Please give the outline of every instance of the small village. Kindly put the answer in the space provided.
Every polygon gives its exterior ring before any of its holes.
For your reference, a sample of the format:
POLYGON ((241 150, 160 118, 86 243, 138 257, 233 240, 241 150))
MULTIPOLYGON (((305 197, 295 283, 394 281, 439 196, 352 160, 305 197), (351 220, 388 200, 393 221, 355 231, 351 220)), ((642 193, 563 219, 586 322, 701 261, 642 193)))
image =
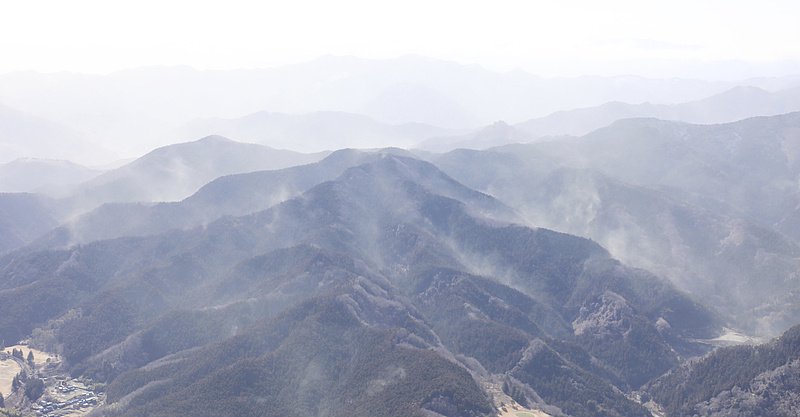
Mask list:
POLYGON ((85 416, 104 402, 104 393, 100 392, 88 381, 70 378, 62 367, 61 358, 57 355, 35 349, 23 343, 0 350, 0 391, 4 400, 3 408, 20 411, 28 415, 55 417, 76 417, 85 416), (32 384, 38 384, 39 388, 34 390, 32 384))
POLYGON ((60 381, 47 393, 50 395, 43 395, 39 401, 31 406, 38 416, 76 416, 84 414, 97 406, 100 401, 100 396, 96 393, 84 386, 73 385, 73 383, 64 381, 60 381))

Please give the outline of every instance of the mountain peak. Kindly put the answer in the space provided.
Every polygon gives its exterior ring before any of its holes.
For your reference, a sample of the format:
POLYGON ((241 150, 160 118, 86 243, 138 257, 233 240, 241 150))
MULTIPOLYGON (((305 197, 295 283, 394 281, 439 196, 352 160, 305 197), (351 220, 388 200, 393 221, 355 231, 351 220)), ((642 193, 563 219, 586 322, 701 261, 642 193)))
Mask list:
POLYGON ((732 94, 734 93, 739 94, 752 94, 769 95, 769 92, 761 88, 755 86, 745 85, 737 86, 723 92, 719 95, 732 94))
POLYGON ((190 143, 199 143, 197 144, 204 143, 237 143, 236 141, 220 135, 209 135, 190 143))

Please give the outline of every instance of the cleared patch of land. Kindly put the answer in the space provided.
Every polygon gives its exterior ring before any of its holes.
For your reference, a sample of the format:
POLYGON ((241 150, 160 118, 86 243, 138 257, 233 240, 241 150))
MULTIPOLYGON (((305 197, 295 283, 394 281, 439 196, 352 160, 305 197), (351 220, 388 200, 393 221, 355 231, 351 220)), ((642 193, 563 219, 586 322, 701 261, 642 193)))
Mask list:
POLYGON ((730 328, 724 327, 723 330, 723 334, 713 339, 698 340, 701 342, 714 346, 731 346, 745 344, 753 345, 767 342, 766 340, 744 334, 730 328))
POLYGON ((26 345, 19 345, 9 346, 3 350, 10 355, 13 349, 17 349, 21 350, 23 354, 23 358, 27 358, 28 352, 33 352, 34 358, 34 364, 38 367, 47 363, 48 359, 52 360, 56 360, 56 355, 38 350, 39 349, 31 348, 26 345))
POLYGON ((4 397, 8 397, 11 393, 12 381, 14 377, 20 372, 21 368, 14 359, 6 359, 0 360, 0 391, 4 397))
POLYGON ((498 417, 551 417, 550 415, 542 411, 525 409, 519 405, 515 405, 516 409, 511 406, 506 408, 506 412, 501 409, 501 412, 498 417))
POLYGON ((553 417, 548 414, 540 410, 535 410, 524 407, 502 391, 502 379, 496 376, 483 381, 483 386, 491 396, 494 404, 499 413, 497 417, 553 417))

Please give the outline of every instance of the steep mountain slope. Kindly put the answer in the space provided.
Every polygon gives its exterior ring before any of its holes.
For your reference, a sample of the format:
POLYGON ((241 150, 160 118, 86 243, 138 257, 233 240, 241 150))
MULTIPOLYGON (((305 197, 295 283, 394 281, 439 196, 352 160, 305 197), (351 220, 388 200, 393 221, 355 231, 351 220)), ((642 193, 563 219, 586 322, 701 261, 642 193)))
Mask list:
POLYGON ((616 180, 593 170, 563 168, 559 161, 534 152, 527 147, 511 147, 494 151, 455 151, 435 159, 438 166, 464 183, 494 195, 514 208, 532 224, 591 238, 606 248, 616 257, 631 265, 647 269, 669 278, 679 287, 701 297, 733 320, 736 326, 767 335, 778 333, 795 323, 800 317, 794 293, 786 288, 797 288, 800 268, 800 245, 771 229, 762 226, 723 204, 703 202, 669 190, 636 186, 616 180))
POLYGON ((578 139, 546 143, 530 148, 532 152, 556 159, 566 166, 593 169, 631 184, 674 188, 696 196, 698 200, 718 200, 739 210, 751 219, 768 227, 772 227, 798 206, 797 178, 800 174, 800 139, 800 112, 770 117, 759 117, 728 124, 703 126, 649 119, 632 119, 619 122, 578 139))
POLYGON ((800 397, 797 392, 800 387, 800 327, 795 326, 784 333, 781 337, 763 345, 730 347, 720 349, 698 361, 689 363, 652 383, 647 389, 657 403, 663 406, 670 416, 694 415, 704 416, 774 416, 787 417, 797 415, 800 410, 800 397))
POLYGON ((22 158, 0 165, 0 192, 41 192, 52 195, 64 195, 73 187, 101 174, 101 171, 88 168, 68 161, 27 158, 22 158))
POLYGON ((320 112, 298 115, 264 112, 259 112, 235 119, 212 119, 196 120, 180 130, 179 135, 185 137, 200 137, 215 134, 277 148, 316 152, 325 150, 347 148, 376 148, 390 146, 407 147, 430 137, 453 134, 454 131, 423 124, 414 124, 392 125, 379 122, 366 116, 342 112, 320 112))
POLYGON ((31 194, 21 194, 0 193, 0 255, 25 245, 57 226, 59 214, 53 201, 47 198, 31 194))
MULTIPOLYGON (((117 404, 125 401, 129 410, 120 414, 110 411, 107 415, 141 415, 164 416, 186 413, 202 416, 320 415, 345 416, 418 416, 435 415, 458 416, 486 416, 492 411, 491 403, 466 370, 417 342, 416 346, 402 344, 403 339, 419 337, 401 330, 387 329, 364 320, 363 315, 353 309, 347 295, 335 298, 309 302, 287 312, 270 323, 199 351, 175 355, 153 367, 125 374, 109 388, 109 398, 117 404), (130 387, 136 387, 137 379, 160 380, 161 384, 149 386, 144 392, 129 392, 130 387), (219 401, 207 398, 212 393, 219 401)), ((368 301, 360 300, 359 308, 367 307, 368 301)))
POLYGON ((281 415, 327 414, 334 415, 484 415, 494 412, 485 387, 495 379, 506 379, 508 392, 531 407, 545 407, 554 415, 646 416, 648 412, 623 394, 673 367, 681 356, 703 350, 693 339, 714 336, 718 323, 712 314, 653 275, 622 266, 591 241, 542 229, 531 229, 498 220, 513 214, 499 201, 461 185, 426 162, 382 152, 377 159, 345 170, 336 180, 320 183, 301 195, 266 210, 240 217, 225 217, 204 227, 141 238, 121 238, 56 250, 22 251, 3 259, 0 271, 0 333, 16 338, 33 333, 35 343, 59 346, 75 372, 110 382, 107 415, 173 415, 179 411, 202 415, 256 415, 264 406, 281 415), (30 302, 34 297, 47 300, 44 305, 30 302))
MULTIPOLYGON (((738 314, 743 320, 738 323, 764 335, 774 335, 796 322, 797 252, 798 231, 789 226, 800 196, 796 179, 800 176, 799 153, 800 113, 754 118, 728 124, 704 126, 650 119, 633 119, 619 122, 580 138, 529 145, 498 148, 497 152, 515 155, 523 160, 497 168, 497 178, 469 179, 480 176, 480 170, 447 171, 466 184, 494 194, 488 186, 496 179, 500 182, 509 181, 508 172, 525 163, 536 166, 520 175, 526 177, 549 174, 548 169, 559 166, 596 172, 629 186, 650 188, 685 207, 677 211, 659 209, 673 205, 660 203, 649 214, 621 195, 618 200, 601 202, 596 199, 597 182, 577 175, 563 177, 571 187, 550 204, 575 208, 575 224, 569 225, 570 219, 555 219, 568 230, 598 239, 626 260, 642 265, 636 258, 657 265, 665 259, 658 249, 665 236, 673 242, 664 248, 679 262, 691 261, 695 254, 708 254, 706 259, 718 265, 709 269, 703 281, 709 291, 699 295, 712 300, 718 296, 725 302, 716 306, 734 313, 738 308, 729 302, 738 300, 745 309, 738 314), (591 229, 604 228, 602 218, 594 219, 599 210, 611 213, 608 223, 618 236, 591 229), (640 239, 655 227, 663 237, 652 234, 646 243, 640 239), (656 251, 642 258, 653 247, 656 251)), ((688 270, 680 264, 671 277, 688 270)), ((518 197, 530 192, 517 187, 518 197)), ((556 186, 549 198, 559 195, 556 186)), ((516 198, 512 191, 504 197, 516 198)))
POLYGON ((182 199, 193 193, 203 185, 215 178, 225 175, 267 169, 277 169, 316 161, 322 158, 325 154, 302 154, 289 151, 277 150, 259 145, 240 143, 218 136, 210 136, 196 141, 159 148, 126 165, 103 174, 83 184, 76 190, 71 198, 75 205, 89 208, 108 202, 135 202, 174 201, 182 199))
POLYGON ((386 154, 411 155, 398 149, 386 149, 373 152, 348 149, 335 152, 318 162, 288 168, 222 176, 205 185, 192 195, 181 201, 155 204, 139 203, 113 203, 105 204, 63 225, 35 243, 37 247, 58 247, 98 240, 130 236, 143 236, 159 234, 171 229, 188 229, 206 224, 225 216, 239 216, 263 210, 296 196, 322 182, 335 179, 348 168, 375 160, 386 154))

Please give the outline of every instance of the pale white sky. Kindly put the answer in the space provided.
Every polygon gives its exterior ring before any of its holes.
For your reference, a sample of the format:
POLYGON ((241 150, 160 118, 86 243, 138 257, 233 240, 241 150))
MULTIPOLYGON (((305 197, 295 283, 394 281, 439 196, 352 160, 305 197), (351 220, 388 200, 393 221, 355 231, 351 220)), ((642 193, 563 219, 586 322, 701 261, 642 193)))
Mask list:
POLYGON ((405 0, 392 2, 361 0, 218 1, 122 0, 0 0, 0 72, 25 70, 103 73, 121 69, 152 65, 188 65, 202 69, 219 69, 265 67, 303 61, 327 54, 380 58, 417 54, 506 70, 518 68, 545 75, 569 75, 624 72, 648 74, 650 70, 697 66, 710 61, 741 60, 774 68, 773 61, 800 61, 800 0, 680 0, 658 1, 630 0, 516 0, 468 1, 405 0))

